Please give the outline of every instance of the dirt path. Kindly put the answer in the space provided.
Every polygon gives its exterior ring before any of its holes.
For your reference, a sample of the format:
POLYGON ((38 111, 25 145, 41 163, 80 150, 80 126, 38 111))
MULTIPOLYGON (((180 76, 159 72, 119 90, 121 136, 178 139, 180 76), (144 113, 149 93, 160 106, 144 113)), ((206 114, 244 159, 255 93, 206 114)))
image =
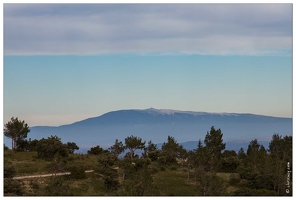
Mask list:
MULTIPOLYGON (((12 178, 17 180, 19 179, 34 178, 47 177, 54 176, 54 174, 43 174, 39 175, 34 175, 24 176, 14 177, 12 178)), ((56 173, 56 176, 68 175, 71 173, 69 172, 66 172, 62 173, 56 173)), ((87 170, 84 172, 89 173, 95 171, 93 170, 87 170)))

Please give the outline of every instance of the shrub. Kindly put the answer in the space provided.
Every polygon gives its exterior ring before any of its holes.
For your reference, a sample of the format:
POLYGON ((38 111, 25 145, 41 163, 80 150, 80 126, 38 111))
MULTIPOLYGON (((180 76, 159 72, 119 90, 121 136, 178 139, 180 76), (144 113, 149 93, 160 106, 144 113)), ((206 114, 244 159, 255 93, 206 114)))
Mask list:
POLYGON ((229 184, 233 186, 233 185, 237 185, 240 181, 241 180, 239 174, 232 174, 230 175, 229 184))
POLYGON ((4 181, 4 196, 22 196, 23 194, 23 189, 21 185, 18 181, 8 178, 5 178, 4 181))
POLYGON ((86 178, 86 176, 85 169, 81 166, 73 166, 71 167, 70 168, 70 173, 71 171, 70 177, 73 179, 82 179, 86 178))
POLYGON ((16 171, 15 167, 11 164, 5 164, 4 167, 4 178, 12 178, 14 175, 15 177, 16 171))
POLYGON ((156 174, 158 172, 158 168, 156 167, 151 167, 151 172, 152 174, 156 174))
POLYGON ((161 171, 165 171, 167 169, 163 166, 161 166, 160 169, 161 171))

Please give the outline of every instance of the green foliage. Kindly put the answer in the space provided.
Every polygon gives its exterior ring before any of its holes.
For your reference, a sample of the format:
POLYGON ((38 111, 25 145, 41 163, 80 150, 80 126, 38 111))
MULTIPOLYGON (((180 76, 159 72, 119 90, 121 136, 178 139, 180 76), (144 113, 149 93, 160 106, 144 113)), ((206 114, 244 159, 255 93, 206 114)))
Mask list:
POLYGON ((226 189, 223 183, 224 183, 223 179, 212 173, 201 173, 197 178, 197 188, 201 196, 220 196, 225 194, 226 193, 226 189))
POLYGON ((126 138, 125 139, 125 148, 129 150, 130 152, 130 158, 132 159, 134 158, 134 154, 137 149, 140 149, 141 150, 145 148, 145 143, 147 142, 142 142, 142 139, 140 137, 132 136, 134 135, 130 136, 126 138))
POLYGON ((269 144, 270 160, 269 169, 271 170, 270 172, 271 178, 272 176, 274 190, 276 190, 279 195, 286 195, 286 186, 287 185, 283 184, 287 182, 287 177, 288 171, 291 171, 292 163, 292 136, 287 136, 283 137, 278 134, 274 134, 270 143, 269 144), (288 165, 289 167, 291 169, 288 169, 288 165))
POLYGON ((45 188, 45 195, 48 196, 67 196, 71 195, 70 191, 70 187, 68 185, 64 184, 64 181, 62 177, 53 177, 55 178, 51 178, 49 182, 45 188))
POLYGON ((240 148, 240 149, 238 153, 238 157, 240 160, 244 160, 246 157, 247 156, 246 153, 245 153, 243 148, 240 148))
POLYGON ((16 173, 16 169, 15 169, 14 165, 13 165, 10 163, 5 163, 4 166, 4 178, 10 178, 14 177, 16 173))
POLYGON ((109 150, 114 156, 118 158, 119 155, 123 152, 125 148, 122 142, 120 142, 122 141, 118 142, 118 139, 116 139, 115 144, 109 148, 109 150))
POLYGON ((199 140, 198 145, 198 147, 195 152, 195 156, 194 167, 199 169, 199 171, 209 171, 209 155, 207 151, 206 147, 203 146, 201 140, 199 140))
POLYGON ((100 154, 98 159, 99 165, 97 172, 102 175, 102 178, 104 182, 105 187, 107 191, 112 191, 117 190, 119 186, 118 175, 117 171, 114 168, 113 170, 113 166, 117 158, 112 154, 110 152, 106 152, 101 154, 100 154))
POLYGON ((119 186, 118 175, 116 170, 112 169, 105 169, 103 173, 103 179, 105 187, 107 191, 113 191, 117 190, 119 186))
POLYGON ((99 155, 103 153, 108 152, 109 151, 105 150, 98 145, 96 147, 92 147, 91 149, 87 151, 88 154, 95 155, 99 155))
POLYGON ((223 158, 236 157, 238 156, 234 150, 224 150, 222 154, 222 156, 223 158))
POLYGON ((152 143, 151 139, 148 143, 148 146, 144 148, 144 152, 143 155, 144 157, 148 157, 151 161, 156 161, 159 157, 161 153, 161 152, 158 148, 157 150, 157 145, 153 143, 152 143))
POLYGON ((11 117, 11 121, 10 121, 4 125, 4 135, 7 137, 12 139, 12 150, 16 149, 18 146, 19 145, 18 142, 21 141, 27 137, 27 135, 30 131, 28 124, 24 121, 18 120, 18 118, 11 117))
POLYGON ((16 150, 19 151, 29 151, 30 149, 29 143, 28 141, 21 138, 19 138, 19 140, 18 138, 16 143, 17 145, 16 150))
POLYGON ((239 174, 234 173, 230 175, 229 184, 233 186, 237 185, 240 181, 241 180, 239 174))
POLYGON ((225 172, 232 173, 236 172, 236 170, 239 165, 239 161, 237 157, 225 157, 227 158, 222 158, 221 161, 220 166, 221 164, 220 171, 225 172))
POLYGON ((207 154, 209 160, 208 167, 210 170, 217 171, 218 165, 220 161, 221 156, 221 152, 225 149, 226 145, 223 141, 222 136, 223 138, 223 134, 220 129, 215 130, 214 126, 212 126, 210 132, 207 132, 204 142, 206 150, 206 154, 207 154))
POLYGON ((52 136, 47 139, 42 138, 38 143, 36 149, 39 158, 49 160, 53 159, 55 155, 58 155, 62 157, 67 157, 69 153, 67 146, 61 142, 61 138, 59 138, 56 136, 52 136))
POLYGON ((164 171, 160 171, 156 174, 153 175, 153 183, 156 189, 155 190, 155 195, 166 196, 194 196, 198 195, 196 183, 192 182, 191 181, 188 185, 186 178, 183 173, 178 170, 168 170, 164 171))
POLYGON ((29 151, 37 151, 37 148, 39 140, 35 139, 33 140, 29 139, 29 151))
POLYGON ((22 196, 24 193, 24 189, 21 185, 17 180, 14 180, 9 178, 5 178, 4 181, 4 196, 22 196))
POLYGON ((67 142, 67 147, 70 153, 73 154, 75 150, 79 150, 79 148, 75 142, 67 142))
POLYGON ((162 151, 160 154, 160 162, 163 164, 175 164, 177 163, 176 158, 180 158, 182 153, 184 152, 184 150, 182 146, 178 144, 174 137, 170 136, 168 136, 167 142, 164 142, 161 149, 162 151))
MULTIPOLYGON (((292 195, 292 190, 289 194, 285 193, 288 172, 292 170, 292 136, 284 136, 274 135, 267 154, 266 149, 255 140, 251 141, 246 154, 242 148, 237 154, 233 151, 216 149, 213 141, 222 141, 222 133, 212 128, 213 134, 208 133, 207 140, 204 147, 200 139, 196 151, 187 151, 172 137, 168 137, 168 142, 165 142, 161 150, 157 149, 155 145, 150 140, 141 157, 131 153, 137 150, 135 146, 124 159, 118 159, 118 154, 123 146, 122 142, 115 141, 114 148, 109 147, 109 151, 101 149, 99 146, 92 148, 91 153, 86 155, 71 154, 67 157, 63 157, 63 150, 68 156, 69 146, 61 143, 60 138, 56 137, 35 141, 35 145, 31 145, 33 141, 29 140, 29 146, 33 149, 45 144, 49 147, 61 147, 62 151, 57 151, 49 160, 36 159, 39 152, 13 152, 9 150, 4 151, 4 177, 9 177, 34 174, 54 173, 64 171, 70 171, 72 175, 62 177, 58 176, 51 178, 40 178, 36 182, 21 180, 17 181, 6 178, 4 182, 5 196, 12 195, 36 195, 42 196, 46 195, 63 196, 67 195, 88 196, 92 195, 107 196, 121 195, 134 196, 145 196, 154 195, 168 196, 172 195, 181 196, 205 195, 216 196, 226 195, 277 196, 292 195), (84 173, 88 169, 95 169, 95 173, 84 173), (211 159, 214 151, 219 159, 211 159), (214 163, 219 163, 214 169, 210 166, 214 163), (176 159, 182 164, 176 164, 176 159), (218 168, 222 173, 216 173, 218 168)), ((141 139, 131 136, 127 141, 137 140, 144 144, 141 139)), ((290 183, 292 189, 292 179, 289 179, 290 183)))
POLYGON ((162 171, 166 171, 166 168, 163 166, 161 166, 160 169, 162 171))
POLYGON ((235 196, 277 196, 277 193, 275 191, 263 189, 256 190, 256 189, 245 188, 241 188, 237 190, 232 194, 235 196))
POLYGON ((133 159, 126 171, 126 178, 123 185, 124 190, 122 191, 124 195, 133 196, 143 196, 152 195, 153 193, 152 191, 154 187, 153 182, 151 170, 147 167, 151 164, 150 159, 141 158, 139 159, 133 159))
POLYGON ((82 179, 86 178, 85 168, 83 166, 79 165, 74 165, 76 166, 71 166, 69 171, 70 171, 71 174, 70 175, 71 178, 74 179, 82 179))

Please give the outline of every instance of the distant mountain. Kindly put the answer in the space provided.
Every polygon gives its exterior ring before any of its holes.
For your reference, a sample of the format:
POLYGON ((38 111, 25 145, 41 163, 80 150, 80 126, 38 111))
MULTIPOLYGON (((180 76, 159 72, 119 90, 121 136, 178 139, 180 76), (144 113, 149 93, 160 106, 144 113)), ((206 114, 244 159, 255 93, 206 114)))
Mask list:
MULTIPOLYGON (((132 135, 140 137, 148 142, 150 139, 154 143, 162 143, 167 140, 168 135, 172 136, 180 143, 191 141, 203 140, 207 132, 213 125, 216 129, 220 128, 223 133, 223 138, 225 142, 235 141, 238 143, 245 141, 250 141, 255 138, 259 141, 270 141, 271 137, 275 132, 281 135, 292 135, 292 118, 286 118, 274 117, 250 114, 224 113, 215 113, 199 112, 158 109, 151 108, 144 110, 122 110, 110 112, 97 117, 87 119, 70 124, 56 127, 40 126, 31 127, 31 131, 28 135, 28 138, 35 139, 47 138, 51 135, 56 135, 62 138, 62 142, 75 142, 82 149, 89 148, 98 145, 107 148, 114 144, 114 141, 117 139, 124 142, 125 137, 132 135)), ((7 146, 11 143, 6 141, 7 146)))

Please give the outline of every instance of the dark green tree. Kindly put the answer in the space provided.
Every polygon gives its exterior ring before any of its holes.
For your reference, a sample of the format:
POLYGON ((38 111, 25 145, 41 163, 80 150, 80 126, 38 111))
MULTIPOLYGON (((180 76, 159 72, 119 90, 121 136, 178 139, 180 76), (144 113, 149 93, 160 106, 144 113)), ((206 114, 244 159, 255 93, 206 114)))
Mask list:
POLYGON ((130 136, 126 138, 125 139, 125 148, 129 150, 130 152, 130 158, 133 159, 134 155, 136 150, 140 149, 141 150, 145 148, 145 143, 147 142, 142 142, 142 139, 140 137, 132 136, 134 135, 130 136))
POLYGON ((105 187, 107 191, 112 191, 117 190, 119 186, 118 175, 117 171, 118 170, 114 169, 114 165, 117 159, 113 154, 107 151, 107 152, 102 153, 100 154, 98 159, 99 165, 97 171, 97 172, 103 176, 102 178, 104 182, 105 187))
MULTIPOLYGON (((283 137, 278 134, 274 134, 270 143, 269 144, 270 161, 270 165, 269 169, 271 169, 271 174, 273 182, 273 190, 277 192, 278 195, 286 195, 286 189, 287 175, 288 173, 287 166, 289 162, 290 171, 291 171, 292 161, 292 136, 287 136, 283 137)), ((291 195, 290 190, 288 194, 289 195, 291 195)))
POLYGON ((55 156, 57 154, 62 157, 67 157, 69 153, 69 151, 67 145, 62 143, 61 140, 61 138, 59 138, 56 136, 51 136, 46 139, 42 138, 38 143, 36 149, 38 157, 44 159, 48 160, 52 160, 55 156))
POLYGON ((75 142, 67 142, 67 146, 68 148, 70 153, 73 154, 75 150, 79 150, 79 148, 75 142))
POLYGON ((153 195, 154 188, 151 170, 149 168, 150 163, 150 159, 144 158, 133 158, 132 163, 129 159, 129 165, 127 162, 126 171, 126 178, 124 179, 122 195, 131 196, 144 196, 153 195))
POLYGON ((164 142, 161 149, 162 151, 162 152, 161 156, 165 158, 165 163, 163 164, 176 164, 177 162, 177 160, 176 159, 181 157, 181 154, 183 151, 184 150, 182 146, 178 144, 174 137, 170 136, 168 136, 167 142, 164 142))
POLYGON ((158 158, 161 152, 158 148, 157 150, 157 145, 153 143, 152 143, 151 139, 148 143, 148 145, 149 146, 145 147, 143 156, 145 157, 149 157, 148 158, 152 160, 150 161, 156 161, 158 158))
POLYGON ((4 125, 4 135, 7 137, 12 139, 12 150, 16 149, 18 145, 17 142, 22 140, 25 139, 30 131, 28 124, 24 121, 18 120, 18 118, 11 117, 11 121, 10 121, 4 125))
POLYGON ((195 178, 197 174, 198 173, 204 173, 204 172, 209 170, 209 157, 207 153, 207 149, 203 146, 201 139, 200 141, 199 139, 197 149, 195 151, 195 165, 194 163, 195 169, 195 178))
POLYGON ((240 148, 240 149, 238 153, 238 158, 241 160, 245 160, 246 156, 246 154, 243 148, 240 148))
POLYGON ((31 141, 31 137, 28 142, 29 142, 29 151, 37 151, 37 148, 39 140, 36 139, 32 140, 31 141))
POLYGON ((114 156, 118 158, 118 157, 124 150, 125 149, 123 143, 120 141, 119 143, 117 138, 115 142, 109 149, 109 150, 114 156))
POLYGON ((100 155, 100 154, 108 152, 109 151, 105 150, 98 145, 96 147, 92 147, 91 149, 86 152, 89 154, 96 155, 100 155))
POLYGON ((223 138, 223 134, 220 129, 215 130, 214 126, 212 126, 210 132, 207 132, 204 142, 207 154, 208 154, 209 158, 209 169, 212 170, 217 171, 221 156, 223 150, 225 149, 226 145, 223 141, 222 136, 223 138))

